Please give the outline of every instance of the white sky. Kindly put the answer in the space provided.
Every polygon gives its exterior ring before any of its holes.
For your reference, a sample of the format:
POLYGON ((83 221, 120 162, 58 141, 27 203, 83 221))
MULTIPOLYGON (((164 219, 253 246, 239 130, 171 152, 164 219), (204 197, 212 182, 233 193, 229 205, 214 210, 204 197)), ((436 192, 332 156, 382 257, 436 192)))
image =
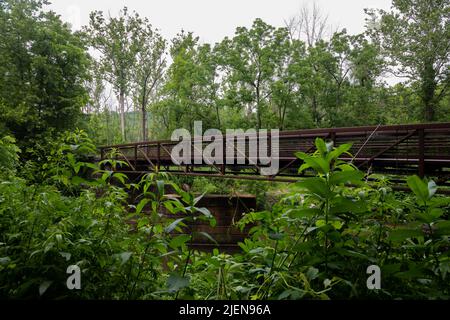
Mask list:
POLYGON ((392 0, 243 0, 110 0, 49 0, 53 2, 49 8, 61 15, 63 20, 71 23, 75 29, 88 23, 89 13, 94 10, 101 10, 114 16, 126 5, 130 10, 135 10, 142 16, 148 17, 153 26, 158 28, 166 39, 171 39, 182 29, 193 32, 203 42, 215 43, 220 41, 223 37, 233 35, 237 26, 250 26, 254 19, 261 18, 268 23, 275 26, 284 26, 284 21, 297 13, 303 5, 307 4, 311 7, 315 1, 322 11, 329 16, 329 22, 333 27, 346 28, 349 34, 355 34, 364 31, 365 20, 364 8, 372 8, 389 9, 392 0))

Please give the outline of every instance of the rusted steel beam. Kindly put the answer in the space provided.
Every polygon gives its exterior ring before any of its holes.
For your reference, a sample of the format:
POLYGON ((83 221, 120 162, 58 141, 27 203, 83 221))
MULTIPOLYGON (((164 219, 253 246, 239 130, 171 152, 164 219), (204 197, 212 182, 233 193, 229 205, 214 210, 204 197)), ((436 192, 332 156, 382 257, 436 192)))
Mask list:
POLYGON ((134 172, 135 170, 136 172, 136 168, 132 165, 130 161, 123 153, 119 151, 125 160, 134 172))
MULTIPOLYGON (((340 160, 352 160, 360 167, 375 161, 376 166, 375 170, 381 171, 385 170, 410 171, 415 168, 421 176, 429 172, 450 168, 450 123, 437 123, 431 124, 396 125, 392 126, 372 126, 345 128, 311 129, 279 132, 279 159, 281 169, 278 174, 296 165, 294 153, 305 149, 307 154, 314 149, 314 138, 319 137, 333 140, 337 146, 343 143, 354 142, 350 153, 358 151, 353 159, 348 159, 344 156, 340 160), (409 144, 402 144, 406 140, 409 144), (413 132, 418 132, 417 136, 413 132)), ((175 141, 161 140, 159 141, 141 142, 128 144, 100 147, 100 159, 103 160, 107 151, 114 148, 118 149, 119 157, 124 159, 135 172, 139 165, 150 164, 158 170, 165 167, 167 171, 172 164, 171 153, 172 147, 179 143, 175 141), (156 148, 156 152, 144 153, 142 149, 156 148)), ((236 149, 236 143, 234 143, 234 154, 232 158, 226 156, 224 151, 224 164, 220 165, 202 163, 187 169, 188 173, 197 173, 195 169, 201 167, 205 169, 209 168, 216 170, 221 177, 230 174, 250 174, 259 175, 260 164, 250 164, 249 158, 246 153, 236 149), (238 156, 245 158, 246 163, 240 166, 239 170, 248 169, 246 173, 235 171, 235 166, 227 165, 226 161, 231 159, 235 160, 238 156), (256 172, 250 170, 255 168, 256 172)), ((250 144, 257 143, 259 138, 258 133, 254 134, 238 136, 232 135, 222 135, 223 148, 226 152, 226 141, 232 138, 235 142, 244 140, 246 149, 250 144)), ((198 140, 198 138, 191 141, 196 149, 194 142, 198 140)), ((272 180, 273 178, 262 177, 266 180, 272 180)))
MULTIPOLYGON (((378 126, 361 126, 357 127, 350 127, 328 128, 307 129, 283 131, 279 132, 279 137, 300 137, 309 134, 313 135, 326 134, 330 134, 334 133, 338 138, 341 134, 350 133, 363 133, 368 131, 372 131, 378 126)), ((388 132, 403 131, 419 129, 437 131, 445 129, 450 132, 450 122, 445 122, 443 123, 410 124, 380 126, 377 132, 388 132)), ((143 141, 133 143, 119 144, 107 146, 103 146, 101 147, 114 148, 130 147, 136 144, 143 145, 150 145, 158 143, 174 144, 178 143, 171 140, 167 140, 143 141)), ((192 139, 192 142, 197 141, 196 139, 192 139)))
POLYGON ((416 130, 414 130, 392 144, 377 153, 368 160, 357 166, 360 167, 361 167, 365 165, 366 164, 370 164, 377 158, 389 150, 398 145, 404 141, 409 138, 416 133, 416 130))
POLYGON ((144 152, 139 148, 138 152, 139 150, 143 155, 145 159, 149 162, 150 165, 151 163, 152 168, 155 169, 155 165, 154 164, 150 159, 145 152, 144 152))

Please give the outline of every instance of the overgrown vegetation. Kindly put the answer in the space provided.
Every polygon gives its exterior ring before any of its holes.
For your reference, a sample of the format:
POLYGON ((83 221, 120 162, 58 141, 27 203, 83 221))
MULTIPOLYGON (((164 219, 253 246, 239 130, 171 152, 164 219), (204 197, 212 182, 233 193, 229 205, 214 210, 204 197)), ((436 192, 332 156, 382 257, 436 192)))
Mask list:
POLYGON ((154 171, 133 182, 114 169, 128 165, 111 156, 99 163, 92 160, 98 145, 169 137, 174 128, 192 129, 194 121, 201 120, 204 128, 268 128, 290 129, 450 120, 449 79, 449 2, 444 0, 392 0, 392 11, 369 10, 366 32, 353 36, 344 29, 325 36, 326 19, 320 19, 319 9, 303 10, 284 27, 274 27, 257 18, 249 28, 238 27, 234 35, 213 45, 201 42, 195 34, 182 32, 169 42, 144 18, 124 7, 118 17, 105 17, 102 12, 92 12, 89 24, 76 33, 54 13, 46 11, 47 0, 0 0, 0 299, 410 299, 448 299, 450 295, 450 198, 435 194, 439 187, 434 181, 413 176, 406 179, 411 193, 393 192, 388 177, 361 172, 354 165, 338 160, 351 147, 317 139, 314 154, 298 153, 300 172, 309 171, 308 176, 291 185, 198 178, 175 178, 154 171), (216 222, 209 210, 198 205, 203 193, 241 194, 250 193, 257 196, 258 210, 246 213, 236 225, 251 232, 239 246, 241 250, 231 255, 216 248, 209 252, 194 250, 192 244, 199 236, 215 244, 212 235, 186 227, 201 222, 214 227, 216 222), (66 285, 68 267, 73 265, 81 269, 81 290, 69 290, 66 285), (366 284, 370 264, 381 267, 381 290, 369 290, 366 284), (390 86, 388 73, 407 77, 407 81, 390 86))
MULTIPOLYGON (((201 197, 195 197, 161 175, 147 174, 136 184, 128 183, 124 176, 83 161, 83 157, 91 151, 92 144, 83 131, 62 136, 54 145, 44 165, 35 168, 46 173, 41 183, 19 176, 12 166, 2 172, 0 183, 0 294, 1 298, 166 299, 284 299, 375 298, 430 298, 445 299, 449 297, 448 279, 450 267, 450 225, 448 218, 450 199, 436 196, 437 186, 431 181, 422 180, 415 176, 407 179, 413 195, 393 193, 383 179, 379 178, 375 184, 366 182, 364 175, 353 166, 337 158, 351 146, 345 145, 336 148, 320 139, 316 140, 317 151, 311 155, 299 153, 298 157, 305 162, 299 170, 313 170, 317 175, 297 182, 288 194, 269 211, 250 212, 238 223, 241 227, 252 224, 249 238, 239 244, 243 252, 230 255, 215 249, 210 253, 194 251, 189 245, 195 234, 178 234, 173 232, 198 219, 207 221, 214 227, 215 220, 206 208, 195 207, 201 197), (372 291, 366 288, 366 267, 374 264, 382 268, 382 290, 372 291), (68 290, 66 286, 66 268, 74 263, 82 269, 82 290, 68 290), (136 205, 127 205, 128 191, 140 191, 136 205), (170 184, 179 196, 164 195, 164 184, 170 184)), ((11 138, 2 139, 0 159, 14 163, 18 150, 11 138)), ((126 165, 115 160, 105 160, 104 164, 113 166, 126 165)))
POLYGON ((283 130, 306 128, 444 121, 450 120, 449 85, 449 51, 447 45, 450 41, 449 6, 447 0, 392 0, 392 10, 368 10, 365 32, 353 36, 344 28, 328 35, 324 30, 331 29, 320 8, 304 9, 281 27, 273 26, 257 18, 250 27, 237 27, 234 35, 220 40, 215 44, 202 43, 196 34, 181 31, 174 39, 164 39, 159 31, 148 19, 125 7, 117 16, 109 16, 99 11, 91 12, 89 24, 74 33, 56 14, 46 11, 45 2, 40 0, 2 0, 0 6, 0 77, 0 131, 15 136, 20 146, 32 146, 53 133, 77 127, 84 128, 98 145, 170 138, 173 129, 184 127, 192 131, 194 121, 202 120, 204 128, 217 128, 224 132, 226 128, 276 128, 283 130))

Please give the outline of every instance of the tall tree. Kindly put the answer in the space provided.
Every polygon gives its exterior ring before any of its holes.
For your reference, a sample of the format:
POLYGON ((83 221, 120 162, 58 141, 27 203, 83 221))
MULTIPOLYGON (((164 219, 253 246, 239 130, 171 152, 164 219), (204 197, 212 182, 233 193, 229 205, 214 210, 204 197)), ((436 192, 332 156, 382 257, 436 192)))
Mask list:
POLYGON ((214 54, 209 44, 199 44, 199 39, 190 32, 181 32, 172 41, 170 51, 172 63, 168 69, 166 76, 166 82, 162 91, 163 97, 163 101, 157 104, 155 109, 165 126, 166 131, 170 131, 181 126, 192 129, 195 120, 202 120, 205 127, 215 127, 220 126, 220 116, 217 109, 216 100, 217 85, 215 82, 217 76, 216 71, 217 66, 215 62, 214 54))
POLYGON ((89 61, 85 46, 80 36, 71 32, 69 25, 63 23, 55 13, 42 10, 46 1, 21 0, 1 0, 0 5, 0 122, 5 124, 6 129, 12 132, 20 142, 31 143, 30 138, 47 131, 54 130, 65 130, 74 127, 88 98, 84 83, 88 76, 87 72, 89 61))
POLYGON ((136 57, 140 44, 139 37, 141 24, 139 16, 135 13, 130 15, 126 6, 120 13, 119 17, 108 17, 106 20, 102 11, 95 11, 90 14, 90 23, 84 29, 88 36, 91 46, 101 53, 100 62, 101 68, 106 80, 111 83, 117 96, 119 102, 120 124, 121 128, 122 140, 126 141, 125 105, 127 97, 131 91, 134 67, 136 63, 136 57))
POLYGON ((138 42, 136 61, 134 69, 133 86, 134 96, 141 112, 142 122, 142 137, 143 141, 147 141, 148 137, 148 129, 147 108, 151 98, 156 96, 156 91, 162 85, 166 64, 165 52, 166 48, 166 42, 160 34, 157 29, 153 29, 147 18, 139 19, 140 29, 136 38, 138 42))
POLYGON ((228 92, 229 100, 237 103, 245 108, 249 117, 254 113, 256 114, 256 128, 261 128, 263 124, 263 115, 266 111, 269 104, 268 101, 272 93, 272 84, 274 80, 276 67, 286 51, 286 47, 289 43, 288 34, 286 28, 275 28, 267 24, 260 19, 256 19, 250 29, 243 27, 236 28, 235 36, 231 39, 225 38, 220 45, 224 57, 222 63, 226 66, 227 80, 230 84, 228 92))
POLYGON ((450 80, 450 2, 446 0, 393 0, 391 11, 377 10, 366 10, 370 18, 368 31, 374 40, 380 45, 389 61, 392 73, 397 76, 406 78, 411 83, 417 85, 423 108, 423 120, 428 121, 436 121, 436 109, 440 101, 447 92, 450 80))

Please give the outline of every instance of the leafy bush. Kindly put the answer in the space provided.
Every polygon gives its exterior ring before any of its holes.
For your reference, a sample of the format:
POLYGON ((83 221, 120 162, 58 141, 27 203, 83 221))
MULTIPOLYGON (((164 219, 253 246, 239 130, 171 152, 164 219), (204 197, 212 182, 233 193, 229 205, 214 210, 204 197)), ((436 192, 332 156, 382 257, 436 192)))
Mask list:
MULTIPOLYGON (((215 226, 215 220, 207 209, 197 207, 200 198, 183 190, 166 175, 159 173, 146 174, 138 183, 130 183, 124 175, 113 171, 114 167, 125 164, 117 160, 106 159, 97 165, 86 161, 86 153, 92 152, 92 143, 83 132, 75 132, 57 141, 45 157, 46 161, 32 166, 43 168, 43 182, 37 183, 15 175, 13 171, 0 177, 0 298, 93 299, 345 299, 349 298, 400 299, 414 298, 449 299, 450 245, 449 198, 436 196, 436 183, 415 176, 409 177, 407 182, 414 194, 394 193, 384 177, 377 175, 367 177, 354 166, 339 160, 340 155, 348 151, 349 144, 336 148, 320 139, 316 140, 317 151, 313 154, 297 153, 303 164, 299 170, 312 170, 316 175, 293 184, 290 191, 269 210, 245 214, 239 224, 240 228, 250 227, 250 237, 240 244, 241 252, 229 254, 214 249, 212 253, 195 251, 191 245, 198 236, 213 240, 210 235, 190 227, 202 219, 215 226), (72 264, 81 268, 82 290, 67 290, 67 268, 72 264), (366 283, 370 264, 381 267, 382 290, 368 290, 366 283), (168 183, 176 194, 164 194, 168 183)), ((9 138, 1 141, 2 159, 15 161, 18 150, 9 138)))
POLYGON ((10 136, 5 136, 0 139, 0 167, 4 169, 4 171, 13 171, 17 167, 18 163, 20 150, 15 144, 15 139, 10 136))
POLYGON ((208 263, 197 263, 199 297, 230 299, 328 299, 371 298, 380 299, 397 298, 447 299, 450 295, 448 282, 449 240, 449 222, 443 217, 450 203, 449 199, 435 196, 436 186, 432 181, 422 180, 414 175, 407 180, 415 196, 392 193, 385 179, 379 176, 372 176, 376 183, 369 183, 362 172, 352 165, 338 160, 338 156, 350 149, 349 144, 334 148, 332 144, 316 139, 317 151, 311 155, 300 153, 296 155, 304 162, 299 171, 313 170, 317 176, 304 179, 293 185, 291 193, 274 206, 271 211, 247 213, 240 222, 241 227, 252 225, 250 238, 239 244, 244 253, 231 256, 216 254, 209 258, 208 263), (368 276, 366 268, 371 265, 378 265, 382 271, 382 290, 368 290, 366 283, 368 276))
POLYGON ((200 199, 174 186, 181 198, 172 198, 163 194, 165 181, 156 175, 147 175, 137 184, 128 184, 121 175, 80 160, 85 152, 92 151, 90 140, 82 133, 69 135, 55 144, 57 148, 49 152, 48 161, 41 166, 47 170, 48 184, 29 184, 25 179, 13 176, 0 179, 0 298, 33 298, 40 297, 58 299, 66 298, 105 299, 161 298, 174 296, 189 283, 186 271, 187 265, 194 253, 186 247, 187 242, 192 240, 193 234, 174 236, 172 232, 181 228, 187 220, 205 219, 213 223, 214 219, 206 208, 197 208, 196 204, 200 199), (82 270, 82 290, 69 291, 66 286, 67 268, 71 265, 77 265, 82 270), (142 192, 137 205, 127 205, 129 192, 135 189, 142 192), (96 169, 97 179, 80 176, 83 168, 96 169), (163 219, 160 213, 162 206, 177 217, 163 219), (109 183, 113 179, 124 182, 121 187, 109 183), (79 187, 79 192, 75 195, 66 191, 79 187), (163 269, 172 271, 169 277, 163 269))

